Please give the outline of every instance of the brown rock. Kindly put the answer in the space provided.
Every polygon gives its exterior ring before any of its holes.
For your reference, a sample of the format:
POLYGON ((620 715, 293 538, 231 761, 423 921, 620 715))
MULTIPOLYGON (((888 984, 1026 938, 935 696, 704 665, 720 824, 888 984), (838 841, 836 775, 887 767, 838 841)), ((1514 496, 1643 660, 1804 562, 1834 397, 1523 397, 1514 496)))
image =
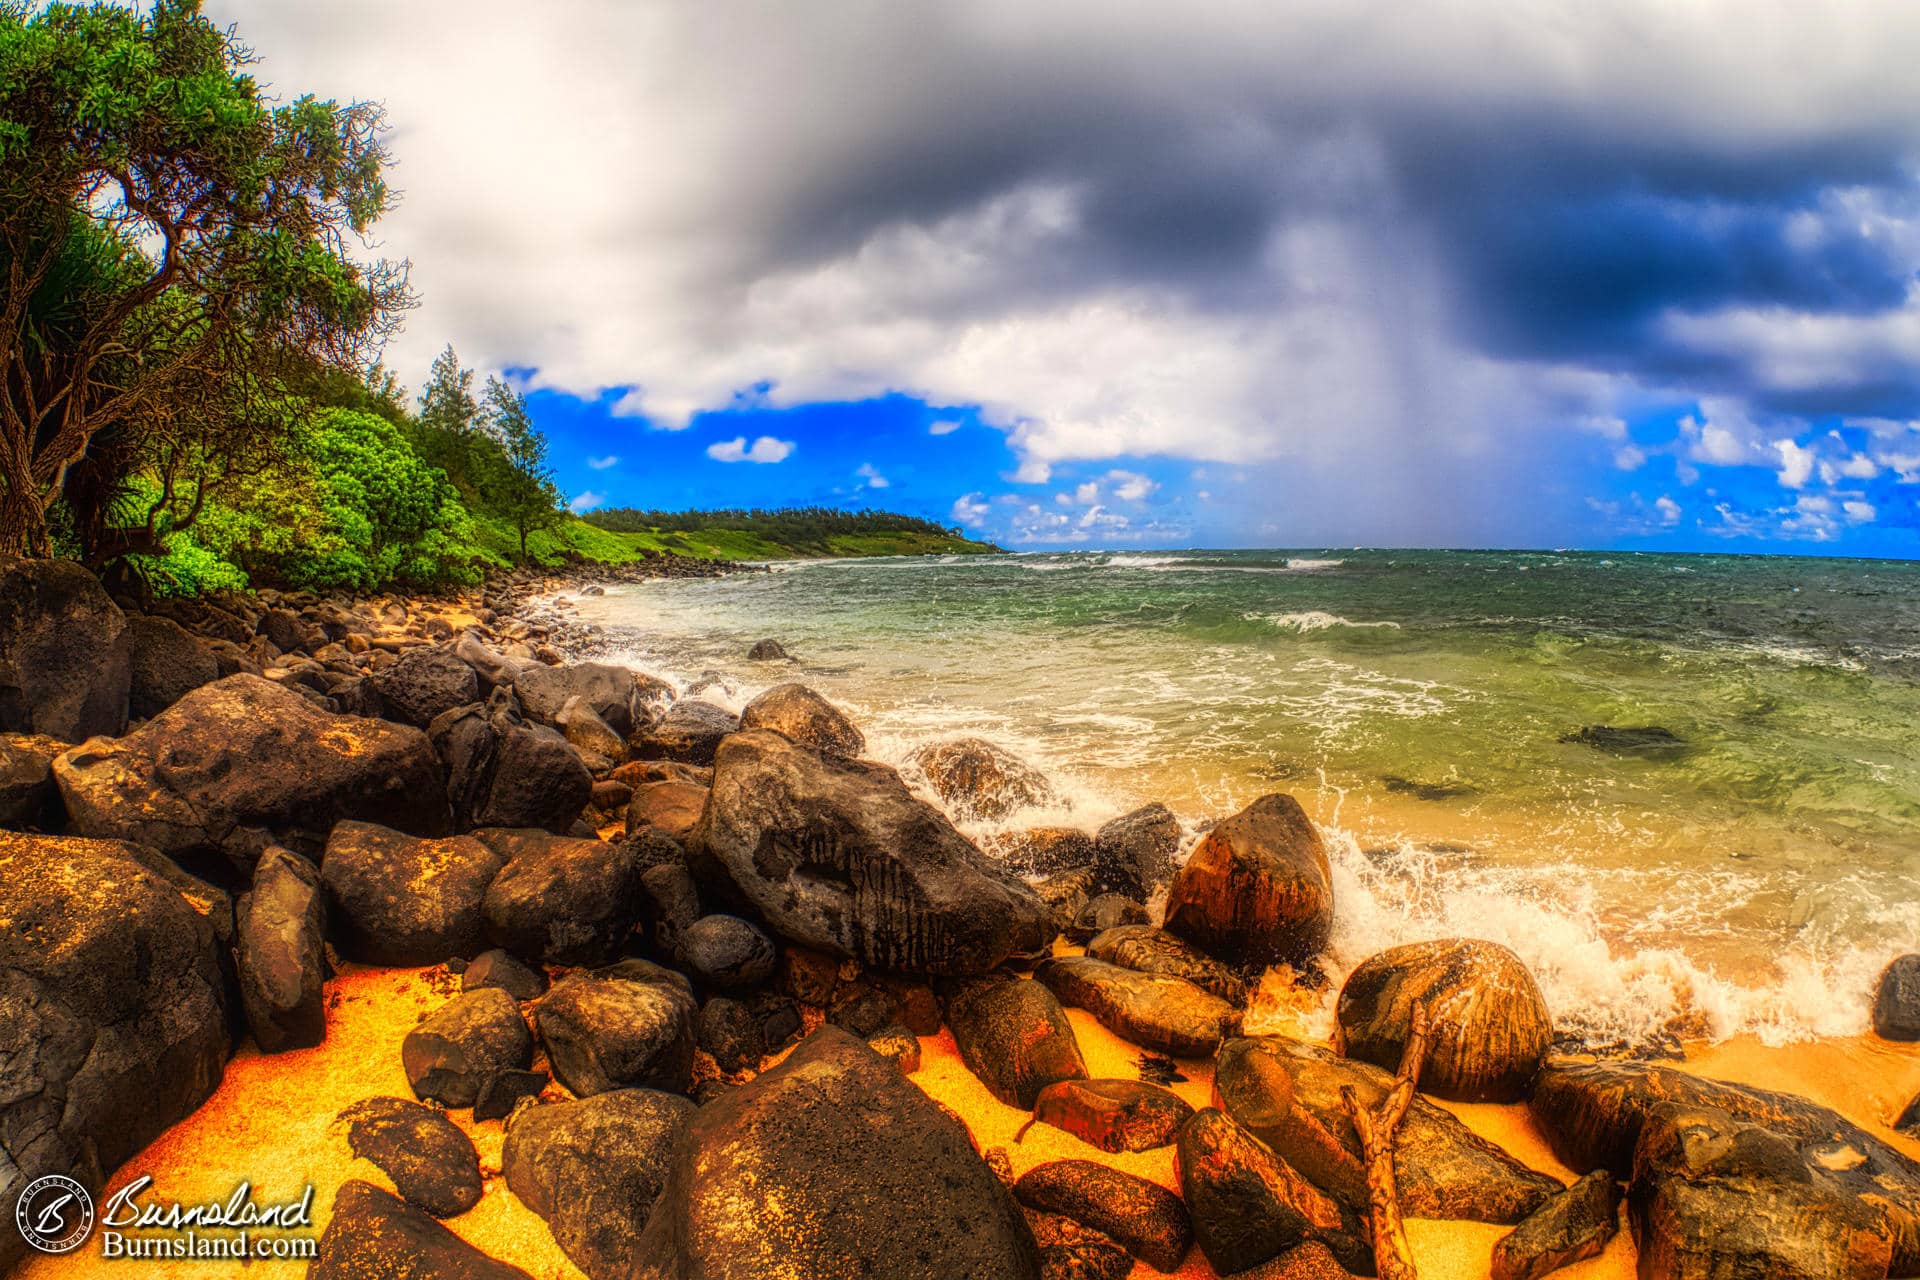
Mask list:
POLYGON ((1000 1102, 1026 1110, 1033 1108, 1041 1090, 1060 1081, 1085 1079, 1087 1070, 1071 1025, 1054 994, 1038 982, 1016 978, 989 978, 962 984, 948 999, 947 1020, 964 1063, 1000 1102))
POLYGON ((1199 1247, 1218 1273, 1226 1275, 1259 1265, 1309 1240, 1320 1240, 1346 1268, 1372 1270, 1371 1250, 1357 1215, 1316 1187, 1220 1110, 1201 1109, 1182 1131, 1176 1149, 1178 1175, 1199 1247))
POLYGON ((1607 1170, 1595 1170, 1543 1204, 1495 1244, 1491 1261, 1491 1280, 1534 1280, 1574 1262, 1600 1255, 1617 1231, 1620 1189, 1607 1170))
POLYGON ((1039 1251, 1039 1280, 1126 1280, 1135 1266, 1133 1256, 1112 1238, 1084 1226, 1065 1215, 1045 1213, 1023 1206, 1023 1212, 1039 1251))
POLYGON ((1330 870, 1319 834, 1298 803, 1289 796, 1271 793, 1209 831, 1174 878, 1166 903, 1166 929, 1228 964, 1251 966, 1311 959, 1324 947, 1333 920, 1330 870))
POLYGON ((643 784, 635 788, 626 812, 626 831, 631 835, 646 829, 656 830, 677 841, 684 841, 699 822, 708 797, 708 788, 681 781, 657 781, 643 784))
POLYGON ((1878 979, 1872 1011, 1872 1023, 1875 1033, 1885 1039, 1900 1041, 1920 1041, 1920 954, 1906 954, 1891 961, 1878 979))
POLYGON ((532 1280, 526 1272, 481 1253, 430 1217, 387 1192, 368 1183, 356 1180, 344 1183, 335 1196, 332 1217, 306 1273, 310 1280, 483 1280, 532 1280))
POLYGON ((997 821, 1019 808, 1049 803, 1055 796, 1044 775, 1014 755, 981 738, 962 738, 924 745, 907 756, 907 767, 917 772, 948 809, 963 820, 997 821))
POLYGON ((1310 1240, 1265 1263, 1234 1275, 1230 1280, 1349 1280, 1351 1274, 1322 1242, 1310 1240))
POLYGON ((469 958, 485 948, 484 895, 505 861, 480 841, 469 836, 423 839, 369 823, 345 822, 336 824, 321 864, 334 940, 346 956, 366 963, 403 966, 433 964, 452 957, 469 958))
POLYGON ((1063 1003, 1085 1009, 1115 1033, 1146 1048, 1178 1057, 1207 1057, 1217 1050, 1222 1039, 1238 1029, 1240 1015, 1229 1004, 1184 979, 1162 974, 1146 974, 1082 957, 1048 959, 1036 970, 1036 978, 1048 986, 1063 1003))
POLYGON ((69 749, 68 744, 49 737, 28 734, 0 733, 0 826, 45 828, 56 815, 58 796, 52 769, 54 759, 69 749))
POLYGON ((1088 1160, 1063 1160, 1037 1165, 1014 1184, 1014 1195, 1025 1206, 1043 1212, 1060 1214, 1111 1238, 1158 1271, 1171 1272, 1179 1266, 1192 1242, 1192 1227, 1185 1205, 1171 1192, 1144 1179, 1088 1160))
POLYGON ((1087 943, 1087 956, 1141 972, 1167 974, 1185 979, 1234 1005, 1245 1005, 1249 985, 1233 971, 1173 934, 1149 925, 1119 925, 1097 935, 1087 943))
POLYGON ((482 1190, 477 1152, 471 1140, 444 1113, 400 1098, 374 1097, 353 1104, 340 1113, 338 1120, 348 1125, 348 1141, 354 1156, 369 1160, 387 1174, 404 1200, 441 1219, 461 1214, 479 1202, 482 1190))
POLYGON ((1149 1150, 1171 1144, 1195 1109, 1173 1092, 1143 1081, 1120 1079, 1063 1080, 1040 1091, 1033 1106, 1035 1120, 1061 1129, 1108 1153, 1149 1150))
POLYGON ((1092 836, 1075 828, 1044 826, 1018 832, 1004 833, 994 838, 989 847, 1001 857, 1008 869, 1023 875, 1048 876, 1077 867, 1091 867, 1095 854, 1095 844, 1092 836))
POLYGON ((754 698, 742 711, 740 721, 741 729, 765 729, 779 733, 795 743, 827 756, 857 758, 865 752, 864 736, 845 714, 807 686, 795 682, 771 687, 754 698))

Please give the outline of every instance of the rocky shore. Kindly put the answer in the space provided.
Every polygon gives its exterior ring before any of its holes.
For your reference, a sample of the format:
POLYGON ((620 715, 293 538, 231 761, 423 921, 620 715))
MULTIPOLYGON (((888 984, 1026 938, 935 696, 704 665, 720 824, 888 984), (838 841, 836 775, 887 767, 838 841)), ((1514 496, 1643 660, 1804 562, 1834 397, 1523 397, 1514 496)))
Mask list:
MULTIPOLYGON (((97 1197, 136 1159, 164 1185, 168 1147, 220 1110, 193 1159, 227 1141, 231 1184, 273 1124, 307 1144, 291 1175, 318 1183, 316 1277, 975 1277, 984 1280, 1178 1274, 1301 1279, 1377 1272, 1371 1165, 1351 1108, 1377 1108, 1392 1090, 1418 1012, 1432 1030, 1395 1145, 1395 1193, 1418 1255, 1432 1224, 1475 1224, 1463 1273, 1526 1280, 1625 1249, 1641 1277, 1903 1277, 1920 1273, 1919 1098, 1898 1117, 1840 1113, 1807 1098, 1649 1063, 1556 1054, 1555 1014, 1518 958, 1490 941, 1447 939, 1381 951, 1344 979, 1333 1044, 1248 1031, 1252 1003, 1323 981, 1315 962, 1339 907, 1318 830, 1292 797, 1274 793, 1212 823, 1190 849, 1168 810, 1153 804, 1092 831, 1043 827, 979 848, 954 823, 1036 804, 1047 779, 978 739, 928 744, 899 771, 866 758, 861 727, 801 682, 776 683, 738 714, 612 663, 570 660, 592 643, 558 598, 626 577, 718 572, 705 562, 663 560, 566 579, 503 579, 472 599, 346 601, 275 595, 124 608, 77 565, 25 562, 0 574, 0 1203, 44 1174, 68 1175, 97 1197)), ((1873 1030, 1894 1045, 1920 1040, 1920 956, 1881 977, 1873 1030)), ((0 1227, 0 1273, 29 1257, 10 1211, 0 1227)), ((804 672, 775 645, 756 654, 772 674, 804 672)))

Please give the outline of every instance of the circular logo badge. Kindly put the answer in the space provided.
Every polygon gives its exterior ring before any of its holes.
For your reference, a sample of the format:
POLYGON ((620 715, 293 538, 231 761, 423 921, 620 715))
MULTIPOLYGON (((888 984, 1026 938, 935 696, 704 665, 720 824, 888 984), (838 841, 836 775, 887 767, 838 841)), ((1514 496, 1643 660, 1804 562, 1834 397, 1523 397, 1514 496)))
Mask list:
POLYGON ((31 1247, 43 1253, 62 1254, 72 1251, 85 1242, 94 1224, 94 1206, 86 1189, 72 1178, 55 1174, 40 1177, 27 1185, 17 1200, 14 1214, 20 1234, 31 1247))

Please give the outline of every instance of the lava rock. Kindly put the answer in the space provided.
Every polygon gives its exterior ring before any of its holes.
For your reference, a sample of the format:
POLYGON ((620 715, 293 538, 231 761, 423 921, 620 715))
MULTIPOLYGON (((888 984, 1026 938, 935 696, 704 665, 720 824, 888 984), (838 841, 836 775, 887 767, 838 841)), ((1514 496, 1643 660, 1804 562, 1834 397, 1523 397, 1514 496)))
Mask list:
POLYGON ((1017 809, 1053 803, 1057 797, 1042 772, 992 743, 980 738, 961 738, 920 746, 907 757, 907 764, 954 815, 968 821, 999 821, 1017 809))
POLYGON ((1005 833, 993 838, 990 846, 1008 869, 1022 875, 1049 876, 1081 867, 1091 867, 1095 854, 1094 838, 1083 831, 1070 827, 1042 826, 1018 832, 1005 833))
POLYGON ((372 964, 412 966, 475 955, 486 946, 482 900, 504 861, 479 840, 466 836, 423 839, 369 823, 348 821, 336 825, 321 864, 337 946, 350 958, 372 964))
POLYGON ((515 1000, 502 989, 489 987, 461 993, 419 1022, 402 1041, 402 1063, 416 1098, 435 1100, 450 1108, 472 1107, 487 1079, 503 1071, 526 1069, 531 1063, 534 1043, 515 1000))
POLYGON ((764 729, 732 735, 719 749, 711 798, 690 845, 719 864, 762 919, 787 940, 889 971, 956 976, 986 972, 1016 952, 1037 952, 1050 937, 1044 904, 1025 886, 993 864, 932 807, 914 798, 894 771, 873 763, 825 758, 764 729))
POLYGON ((497 948, 483 952, 466 965, 461 975, 463 992, 487 988, 500 988, 517 1001, 532 1001, 548 990, 548 978, 541 969, 528 966, 503 949, 497 948))
POLYGON ((1074 1079, 1051 1084, 1039 1092, 1033 1107, 1035 1121, 1064 1130, 1097 1148, 1110 1153, 1144 1151, 1172 1144, 1195 1109, 1172 1091, 1143 1081, 1122 1079, 1074 1079))
POLYGON ((777 958, 774 944, 752 923, 734 916, 717 914, 698 918, 678 935, 677 950, 681 968, 703 987, 724 991, 740 991, 764 984, 773 976, 777 958))
POLYGON ((0 733, 0 826, 11 828, 45 828, 58 825, 65 817, 58 810, 58 793, 53 774, 53 760, 69 749, 68 744, 41 735, 0 733))
POLYGON ((130 663, 129 710, 133 717, 148 718, 158 714, 190 692, 219 678, 219 667, 209 647, 170 618, 134 615, 126 617, 130 663))
POLYGON ((1248 967, 1307 960, 1324 948, 1332 921, 1332 891, 1329 865, 1319 834, 1297 802, 1284 794, 1269 794, 1210 830, 1175 876, 1168 892, 1164 927, 1227 964, 1248 967))
POLYGON ((376 1165, 394 1182, 397 1193, 407 1202, 439 1218, 453 1217, 477 1205, 482 1193, 478 1156, 471 1139, 441 1112, 400 1098, 374 1097, 352 1104, 336 1118, 348 1125, 348 1141, 353 1154, 376 1165))
POLYGON ((1000 1102, 1026 1110, 1032 1110, 1042 1090, 1061 1081, 1084 1080, 1088 1072, 1072 1027, 1054 994, 1039 982, 1015 978, 989 978, 964 982, 948 997, 947 1021, 964 1064, 1000 1102))
POLYGON ((1920 954, 1907 954, 1897 958, 1888 965, 1879 978, 1872 1010, 1872 1023, 1875 1033, 1885 1039, 1900 1041, 1920 1041, 1920 954))
POLYGON ((1322 1242, 1347 1269, 1372 1271, 1372 1252, 1356 1213, 1325 1193, 1221 1111, 1209 1107, 1198 1112, 1181 1133, 1176 1146, 1177 1173, 1199 1247, 1216 1271, 1224 1276, 1256 1266, 1310 1240, 1322 1242))
POLYGON ((456 655, 452 647, 419 647, 403 652, 395 662, 369 677, 391 717, 425 730, 442 713, 480 701, 480 683, 473 668, 456 655))
POLYGON ((690 1084, 694 1050, 696 1006, 683 977, 643 961, 626 960, 599 970, 577 971, 554 985, 535 1007, 534 1019, 555 1077, 581 1097, 623 1088, 644 1087, 685 1094, 690 1084))
POLYGON ((918 1039, 910 1029, 898 1024, 890 1024, 866 1037, 867 1043, 877 1053, 895 1063, 904 1074, 912 1074, 920 1069, 922 1062, 921 1048, 918 1039))
POLYGON ((857 758, 865 752, 865 737, 845 714, 816 692, 801 683, 787 683, 770 688, 750 701, 741 713, 740 726, 742 730, 763 729, 778 733, 799 745, 828 757, 857 758))
POLYGON ((617 764, 626 754, 626 739, 600 717, 586 699, 577 695, 567 701, 555 718, 555 726, 573 747, 584 755, 598 756, 617 764))
POLYGON ((435 752, 446 768, 446 794, 459 830, 477 827, 537 828, 564 833, 592 798, 593 777, 575 750, 558 732, 547 726, 525 720, 510 690, 498 689, 487 703, 456 708, 433 720, 428 731, 435 752))
POLYGON ((635 788, 625 813, 625 829, 630 836, 650 829, 677 841, 684 841, 698 824, 707 802, 709 792, 707 787, 679 780, 666 780, 645 783, 635 788))
POLYGON ((828 1021, 861 1037, 871 1036, 887 1025, 900 1021, 905 1015, 904 1003, 896 992, 886 987, 861 981, 856 983, 842 983, 828 1012, 828 1021))
POLYGON ((640 1233, 664 1185, 671 1151, 697 1108, 685 1097, 644 1089, 621 1089, 577 1100, 531 1107, 515 1117, 506 1130, 501 1167, 510 1190, 547 1223, 562 1251, 592 1280, 625 1280, 634 1270, 640 1233))
POLYGON ((677 954, 679 935, 702 915, 697 886, 684 862, 670 862, 649 866, 640 874, 640 888, 642 928, 660 958, 671 959, 677 954))
POLYGON ((335 1195, 332 1216, 307 1271, 308 1280, 388 1280, 533 1280, 525 1271, 494 1259, 472 1247, 435 1220, 387 1192, 362 1180, 344 1182, 335 1195))
POLYGON ((1178 937, 1150 925, 1132 924, 1106 929, 1087 943, 1086 956, 1140 972, 1166 974, 1182 978, 1238 1007, 1246 1003, 1249 985, 1235 972, 1178 937))
POLYGON ((739 725, 736 717, 725 709, 696 697, 676 702, 661 719, 634 742, 634 754, 642 758, 663 759, 705 766, 715 764, 716 753, 723 739, 737 731, 739 725))
POLYGON ((767 1049, 760 1022, 743 1003, 726 997, 714 997, 701 1007, 696 1023, 696 1042, 699 1048, 712 1056, 721 1072, 734 1073, 759 1064, 767 1049))
POLYGON ((1165 974, 1147 974, 1079 956, 1046 960, 1036 970, 1036 978, 1054 992, 1063 1003, 1087 1010, 1117 1035, 1146 1048, 1178 1057, 1194 1058, 1212 1056, 1224 1038, 1237 1032, 1241 1014, 1226 1002, 1183 979, 1165 974))
POLYGON ((792 657, 784 647, 777 641, 769 638, 758 641, 750 649, 747 656, 749 661, 793 661, 792 657))
POLYGON ((127 726, 131 677, 131 640, 126 618, 90 571, 65 560, 19 559, 0 569, 0 731, 45 735, 72 743, 94 735, 121 735, 127 726))
POLYGON ((482 906, 486 939, 530 963, 572 966, 604 964, 617 957, 643 911, 639 868, 629 846, 557 836, 542 830, 489 828, 477 831, 474 836, 506 861, 485 891, 482 906))
POLYGON ((1056 873, 1034 884, 1033 890, 1046 906, 1048 913, 1048 928, 1054 936, 1076 931, 1079 919, 1090 903, 1094 879, 1093 868, 1087 866, 1056 873))
POLYGON ((1326 1247, 1317 1240, 1309 1240, 1269 1261, 1235 1275, 1230 1280, 1348 1280, 1352 1275, 1326 1247))
POLYGON ((1179 822, 1166 806, 1156 802, 1109 821, 1096 832, 1094 866, 1097 883, 1102 890, 1144 900, 1169 880, 1181 837, 1179 822))
POLYGON ((1125 1280, 1134 1270, 1134 1258, 1118 1242, 1063 1215, 1045 1213, 1023 1206, 1023 1212, 1039 1252, 1040 1280, 1125 1280))
POLYGON ((1064 1215, 1115 1240, 1132 1254, 1161 1272, 1177 1270, 1192 1242, 1192 1228, 1187 1209, 1177 1195, 1142 1178, 1087 1160, 1060 1160, 1037 1165, 1019 1178, 1012 1191, 1021 1204, 1036 1210, 1064 1215))
POLYGON ((237 914, 235 959, 241 1008, 257 1045, 264 1054, 321 1044, 325 1033, 324 985, 325 977, 326 901, 318 867, 306 859, 278 847, 267 850, 256 865, 251 890, 240 899, 237 914))
POLYGON ((1551 1018, 1535 980, 1515 954, 1497 943, 1456 939, 1401 945, 1367 959, 1348 977, 1338 1000, 1339 1052, 1394 1070, 1402 1057, 1415 1005, 1425 1004, 1432 1027, 1419 1083, 1422 1090, 1439 1097, 1468 1102, 1511 1102, 1524 1098, 1552 1040, 1551 1018))
POLYGON ((600 719, 625 738, 649 726, 656 716, 655 707, 672 694, 664 682, 638 675, 628 668, 603 663, 579 663, 562 666, 526 665, 515 670, 511 684, 526 714, 540 723, 554 725, 570 699, 580 696, 600 719))
POLYGON ((1108 892, 1098 894, 1085 904, 1074 918, 1070 926, 1063 931, 1070 940, 1084 943, 1106 931, 1131 925, 1145 925, 1149 918, 1144 904, 1120 893, 1108 892))
POLYGON ((503 1119, 509 1116, 523 1098, 539 1098, 549 1082, 549 1077, 543 1072, 517 1069, 496 1072, 482 1083, 471 1113, 475 1121, 503 1119))
POLYGON ((1596 1169, 1544 1203, 1494 1246, 1491 1262, 1491 1280, 1534 1280, 1574 1262, 1598 1256, 1617 1232, 1620 1189, 1609 1172, 1596 1169))

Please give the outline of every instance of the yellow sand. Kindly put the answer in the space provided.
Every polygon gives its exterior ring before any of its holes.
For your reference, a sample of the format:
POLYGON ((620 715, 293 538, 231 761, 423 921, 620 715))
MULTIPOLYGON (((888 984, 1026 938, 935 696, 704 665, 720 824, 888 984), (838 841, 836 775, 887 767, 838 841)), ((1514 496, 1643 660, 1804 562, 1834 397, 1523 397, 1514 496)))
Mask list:
MULTIPOLYGON (((240 1177, 255 1183, 258 1202, 290 1198, 314 1183, 318 1224, 324 1227, 336 1187, 352 1177, 392 1186, 373 1165, 352 1158, 334 1116, 350 1103, 375 1095, 411 1096, 400 1063, 400 1041, 417 1020, 453 992, 445 970, 353 970, 329 983, 328 1040, 317 1049, 263 1058, 248 1043, 232 1061, 215 1096, 114 1175, 110 1190, 145 1172, 156 1178, 147 1199, 224 1200, 240 1177)), ((1920 1046, 1897 1046, 1862 1037, 1771 1048, 1746 1039, 1700 1048, 1686 1067, 1709 1076, 1800 1093, 1832 1107, 1919 1158, 1920 1143, 1892 1133, 1888 1122, 1920 1088, 1920 1046)), ((998 1102, 961 1063, 950 1033, 922 1039, 922 1068, 913 1078, 927 1093, 965 1118, 982 1150, 1004 1147, 1016 1175, 1050 1159, 1092 1158, 1177 1190, 1172 1147, 1141 1153, 1106 1154, 1051 1126, 1034 1125, 1016 1139, 1029 1114, 998 1102)), ((485 1193, 478 1207, 446 1225, 485 1252, 520 1266, 539 1280, 576 1280, 581 1275, 561 1254, 542 1220, 516 1201, 499 1176, 501 1125, 454 1117, 474 1137, 481 1159, 485 1193)), ((33 1257, 17 1272, 22 1280, 139 1274, 257 1280, 303 1275, 305 1263, 106 1262, 95 1244, 65 1258, 33 1257)), ((1507 1227, 1414 1220, 1408 1229, 1423 1280, 1483 1280, 1491 1248, 1507 1227)), ((1570 1182, 1577 1172, 1558 1164, 1521 1107, 1444 1104, 1468 1126, 1535 1168, 1570 1182)), ((1078 1009, 1067 1011, 1092 1075, 1137 1078, 1139 1052, 1078 1009)), ((1635 1269, 1633 1247, 1624 1229, 1602 1256, 1560 1272, 1568 1280, 1630 1280, 1635 1269)), ((1210 1101, 1210 1063, 1180 1062, 1185 1081, 1171 1087, 1197 1107, 1210 1101)), ((1191 1280, 1214 1276, 1196 1248, 1176 1275, 1191 1280)), ((1141 1263, 1134 1277, 1159 1275, 1141 1263)))

